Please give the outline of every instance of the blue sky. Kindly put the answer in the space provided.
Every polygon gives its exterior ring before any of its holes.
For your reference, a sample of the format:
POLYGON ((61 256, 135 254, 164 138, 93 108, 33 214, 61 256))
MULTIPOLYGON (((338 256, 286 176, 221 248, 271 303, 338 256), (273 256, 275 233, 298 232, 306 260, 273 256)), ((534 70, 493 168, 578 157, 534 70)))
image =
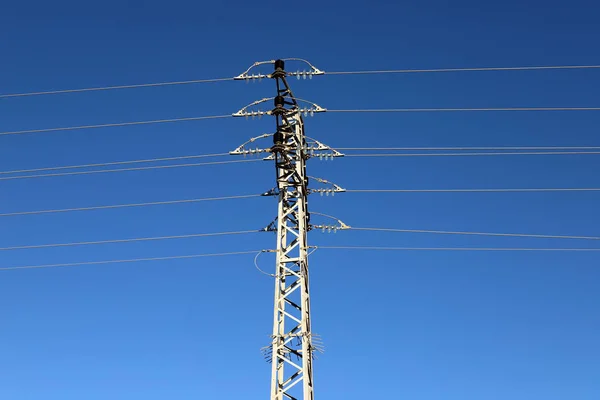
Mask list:
MULTIPOLYGON (((0 14, 0 93, 236 76, 255 61, 284 57, 304 57, 325 71, 410 68, 598 64, 598 5, 590 1, 422 2, 392 6, 381 2, 258 3, 246 2, 104 2, 95 6, 74 2, 3 4, 0 14)), ((347 252, 322 249, 311 260, 314 331, 321 335, 328 351, 314 364, 317 399, 404 398, 414 400, 593 400, 600 398, 598 256, 594 253, 347 252)), ((0 398, 10 400, 185 399, 263 399, 268 396, 270 368, 258 350, 268 344, 272 321, 272 281, 254 269, 251 255, 234 257, 1 272, 0 286, 0 398)), ((310 199, 310 210, 333 215, 354 226, 599 236, 598 193, 352 194, 310 199)), ((296 94, 330 109, 420 107, 598 107, 599 71, 482 72, 361 76, 325 76, 308 81, 291 81, 296 94)), ((596 133, 600 117, 597 112, 524 113, 324 114, 307 119, 307 134, 334 147, 487 146, 600 146, 596 133)), ((310 173, 350 189, 599 187, 597 156, 559 156, 378 158, 309 162, 310 173)), ((273 187, 273 167, 270 162, 106 174, 0 181, 0 213, 46 209, 260 193, 273 187)), ((219 120, 0 137, 0 171, 228 151, 252 137, 272 130, 272 121, 219 120)), ((0 99, 0 131, 228 114, 255 100, 274 95, 273 82, 257 84, 235 82, 62 95, 0 99)), ((257 199, 1 218, 0 247, 254 229, 267 225, 276 214, 274 199, 257 199)), ((271 233, 246 236, 189 239, 144 243, 2 251, 1 267, 261 249, 275 245, 271 233)), ((310 243, 320 245, 436 247, 594 247, 594 243, 544 239, 470 237, 356 232, 311 233, 310 243)), ((261 267, 272 268, 273 258, 263 257, 261 267)))

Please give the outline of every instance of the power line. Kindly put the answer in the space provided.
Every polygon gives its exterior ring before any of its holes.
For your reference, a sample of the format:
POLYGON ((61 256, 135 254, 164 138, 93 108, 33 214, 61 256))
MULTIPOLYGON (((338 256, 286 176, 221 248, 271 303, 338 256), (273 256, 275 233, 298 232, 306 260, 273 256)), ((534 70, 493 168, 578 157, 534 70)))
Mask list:
MULTIPOLYGON (((247 195, 186 199, 150 202, 108 205, 81 207, 13 212, 9 213, 1 213, 0 217, 6 217, 30 215, 37 215, 59 213, 100 210, 142 207, 160 205, 170 205, 202 202, 209 201, 217 201, 254 198, 263 197, 262 193, 247 195)), ((348 193, 447 193, 462 192, 466 193, 481 192, 577 192, 581 191, 585 192, 589 191, 598 192, 600 188, 517 188, 513 189, 353 189, 347 190, 348 193)))
POLYGON ((34 249, 48 248, 82 246, 90 245, 126 243, 152 241, 157 241, 179 239, 222 236, 235 235, 240 235, 261 232, 258 230, 248 230, 244 231, 219 232, 215 233, 203 233, 179 235, 148 237, 143 237, 124 239, 119 239, 95 241, 59 243, 36 245, 13 246, 0 248, 0 251, 34 249))
MULTIPOLYGON (((0 171, 0 175, 6 175, 22 173, 39 172, 72 169, 92 168, 96 167, 122 165, 141 163, 146 163, 204 158, 229 156, 229 153, 216 153, 212 154, 203 154, 144 159, 140 159, 110 162, 85 164, 16 170, 0 171)), ((345 157, 381 157, 424 156, 463 156, 528 155, 551 155, 556 154, 560 155, 571 154, 600 154, 600 152, 552 152, 526 152, 476 153, 401 153, 387 154, 383 153, 367 154, 346 154, 345 157)), ((342 148, 336 147, 337 150, 426 150, 436 151, 439 150, 454 150, 458 151, 467 150, 495 150, 514 149, 518 150, 525 149, 600 149, 600 147, 518 147, 511 148, 493 147, 454 148, 452 147, 442 148, 429 147, 415 148, 392 148, 342 148)))
POLYGON ((171 161, 187 159, 205 158, 227 156, 229 153, 217 153, 215 154, 207 154, 197 155, 181 156, 146 159, 142 159, 122 161, 99 163, 75 165, 51 167, 47 167, 31 169, 0 171, 0 174, 13 174, 22 173, 39 172, 60 170, 67 169, 74 169, 89 168, 105 166, 123 165, 139 163, 147 163, 154 162, 171 161))
MULTIPOLYGON (((0 175, 6 175, 23 173, 53 171, 57 170, 90 168, 106 166, 124 165, 140 163, 146 163, 192 159, 229 156, 229 153, 216 153, 212 154, 204 154, 143 159, 98 163, 38 168, 16 170, 0 171, 0 175)), ((600 152, 560 152, 552 151, 550 152, 515 152, 487 153, 399 153, 387 154, 383 153, 365 154, 346 154, 345 157, 417 157, 440 156, 488 156, 511 155, 571 155, 600 154, 600 152)), ((336 147, 337 150, 431 150, 433 151, 445 149, 459 150, 476 149, 494 150, 504 148, 340 148, 336 147)), ((582 147, 580 148, 600 149, 600 147, 582 147)), ((193 166, 197 164, 186 165, 182 164, 184 166, 193 166)), ((48 176, 45 174, 39 176, 48 176)), ((112 171, 120 171, 118 170, 109 170, 112 171)), ((579 147, 572 147, 575 149, 579 147)))
POLYGON ((203 198, 187 199, 151 202, 108 205, 95 206, 71 208, 39 210, 31 211, 25 211, 0 214, 0 217, 4 217, 30 215, 35 215, 59 213, 86 211, 111 209, 128 208, 143 207, 159 205, 168 205, 194 203, 213 201, 218 201, 238 199, 244 199, 262 197, 262 194, 252 194, 250 195, 227 196, 221 197, 203 198))
MULTIPOLYGON (((331 113, 355 113, 378 112, 446 112, 481 111, 599 111, 600 107, 525 107, 521 108, 408 108, 386 109, 337 109, 339 110, 328 109, 327 111, 331 113)), ((129 126, 138 125, 146 125, 179 122, 229 118, 233 116, 229 115, 216 115, 214 116, 191 117, 156 120, 140 121, 79 126, 25 130, 0 132, 0 135, 10 135, 65 131, 129 126)))
POLYGON ((521 248, 490 248, 444 247, 373 247, 365 246, 367 247, 359 246, 314 246, 315 249, 353 250, 392 251, 507 251, 525 251, 556 252, 596 252, 600 251, 600 248, 521 248))
POLYGON ((346 190, 346 192, 352 193, 457 193, 462 192, 466 193, 479 192, 583 192, 592 191, 590 192, 600 191, 600 188, 511 188, 491 189, 487 189, 482 189, 364 189, 346 190))
POLYGON ((600 68, 600 65, 568 65, 566 66, 531 66, 509 67, 487 67, 465 68, 448 68, 426 69, 407 69, 385 70, 374 70, 352 71, 343 71, 325 72, 326 75, 351 75, 374 74, 387 74, 410 73, 427 73, 450 72, 463 72, 486 71, 521 71, 544 70, 564 70, 587 69, 596 69, 600 68))
MULTIPOLYGON (((26 169, 18 170, 0 171, 0 175, 5 175, 22 173, 50 171, 68 169, 77 169, 142 163, 146 163, 215 157, 229 156, 229 153, 216 153, 212 154, 204 154, 143 159, 130 160, 111 162, 86 164, 26 169)), ((369 154, 346 154, 345 157, 380 157, 425 156, 485 156, 489 155, 493 156, 498 155, 551 155, 556 154, 560 155, 569 154, 600 154, 600 152, 553 152, 519 152, 513 153, 509 152, 495 153, 412 153, 383 154, 381 153, 369 154)), ((342 148, 336 147, 337 150, 429 150, 433 151, 442 150, 474 150, 478 149, 487 150, 502 150, 510 148, 495 148, 491 147, 473 148, 429 148, 425 147, 421 148, 342 148)), ((531 149, 600 149, 600 147, 538 147, 531 147, 531 149)), ((530 149, 516 147, 511 149, 530 149)))
MULTIPOLYGON (((100 210, 142 207, 160 205, 170 205, 202 202, 209 201, 217 201, 254 198, 263 197, 263 194, 253 194, 249 195, 229 196, 220 197, 204 198, 186 199, 163 201, 121 204, 70 208, 27 211, 5 213, 1 213, 0 217, 6 217, 30 215, 37 215, 59 213, 100 210)), ((481 192, 577 192, 581 191, 585 192, 589 191, 598 192, 600 188, 517 188, 515 189, 353 189, 348 190, 345 192, 354 193, 449 193, 462 192, 466 193, 481 192)))
POLYGON ((142 88, 149 87, 156 87, 193 84, 228 81, 233 81, 233 78, 217 78, 213 79, 206 79, 182 81, 177 81, 141 84, 124 85, 97 87, 75 89, 69 89, 46 91, 20 93, 6 94, 0 94, 0 98, 26 97, 31 96, 49 95, 58 94, 77 93, 99 91, 106 91, 124 89, 142 88))
POLYGON ((262 160, 254 159, 249 159, 247 160, 238 160, 220 161, 196 163, 178 164, 160 165, 156 166, 136 167, 113 169, 69 172, 42 174, 0 177, 0 181, 23 179, 41 178, 48 177, 72 176, 77 175, 84 175, 119 172, 138 171, 187 167, 192 167, 214 165, 219 165, 243 163, 256 162, 262 160))
POLYGON ((600 146, 560 146, 516 147, 336 147, 337 150, 352 151, 417 151, 427 150, 428 151, 467 151, 496 150, 500 151, 515 150, 600 150, 600 146))
POLYGON ((184 259, 190 259, 206 257, 215 257, 237 255, 254 254, 265 251, 263 250, 248 250, 250 251, 229 252, 186 255, 161 257, 127 259, 111 260, 102 261, 80 262, 70 263, 50 264, 34 265, 10 267, 6 267, 0 268, 0 271, 15 270, 49 268, 64 267, 97 265, 109 264, 130 263, 152 261, 179 260, 184 259))
POLYGON ((459 157, 464 156, 496 156, 519 155, 585 155, 600 154, 600 151, 593 152, 575 151, 554 151, 550 152, 495 152, 473 153, 466 152, 464 153, 394 153, 388 154, 384 153, 362 154, 345 154, 345 157, 438 157, 455 156, 459 157))
POLYGON ((498 111, 599 111, 600 107, 502 107, 498 108, 407 108, 385 109, 328 109, 325 111, 332 113, 399 113, 428 112, 475 112, 498 111))
MULTIPOLYGON (((492 71, 520 71, 543 70, 564 70, 587 69, 595 69, 600 68, 600 65, 573 65, 569 66, 536 66, 514 67, 488 67, 466 68, 449 68, 427 69, 407 69, 385 70, 342 71, 325 72, 326 75, 354 75, 377 74, 421 73, 457 72, 492 71)), ((33 96, 76 93, 129 89, 183 85, 220 82, 233 81, 233 78, 214 78, 212 79, 205 79, 178 81, 173 81, 150 83, 107 86, 82 88, 76 89, 66 89, 42 91, 16 93, 0 94, 0 98, 28 97, 33 96)))
POLYGON ((443 234, 448 235, 462 235, 485 236, 518 237, 537 238, 560 239, 599 240, 600 240, 600 237, 588 236, 553 235, 535 234, 507 233, 478 232, 458 231, 428 230, 400 229, 386 228, 370 228, 350 227, 349 230, 362 231, 371 231, 390 232, 413 233, 443 234))
POLYGON ((146 125, 190 121, 194 121, 214 119, 230 118, 232 115, 217 115, 213 116, 189 117, 183 118, 163 119, 159 120, 137 121, 132 122, 114 123, 92 125, 88 125, 68 127, 37 129, 14 131, 0 132, 0 135, 12 135, 34 133, 56 132, 61 131, 67 131, 91 129, 114 127, 118 127, 140 125, 146 125))
MULTIPOLYGON (((155 261, 175 260, 225 256, 255 254, 265 252, 268 250, 250 250, 246 251, 219 253, 212 253, 159 257, 127 259, 84 262, 49 264, 33 265, 10 267, 1 267, 0 271, 49 268, 83 266, 128 263, 155 261)), ((347 250, 395 251, 537 251, 544 252, 548 251, 555 252, 553 251, 593 252, 600 251, 600 249, 586 248, 455 248, 451 247, 443 248, 394 247, 371 247, 349 246, 312 246, 316 249, 347 250)))

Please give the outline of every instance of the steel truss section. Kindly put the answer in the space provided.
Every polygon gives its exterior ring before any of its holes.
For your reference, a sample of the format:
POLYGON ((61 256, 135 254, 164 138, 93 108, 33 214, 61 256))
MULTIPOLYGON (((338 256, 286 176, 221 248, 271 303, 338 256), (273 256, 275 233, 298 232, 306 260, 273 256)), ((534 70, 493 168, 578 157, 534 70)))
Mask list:
POLYGON ((271 149, 275 159, 278 195, 277 242, 275 286, 274 320, 271 349, 272 365, 271 400, 314 400, 313 377, 312 367, 314 346, 311 330, 307 232, 309 228, 309 214, 307 209, 308 183, 306 171, 306 161, 309 157, 306 150, 306 140, 304 134, 304 124, 298 104, 288 85, 283 61, 277 60, 275 64, 275 71, 271 76, 277 83, 277 96, 272 114, 276 119, 277 129, 274 135, 274 145, 271 149))

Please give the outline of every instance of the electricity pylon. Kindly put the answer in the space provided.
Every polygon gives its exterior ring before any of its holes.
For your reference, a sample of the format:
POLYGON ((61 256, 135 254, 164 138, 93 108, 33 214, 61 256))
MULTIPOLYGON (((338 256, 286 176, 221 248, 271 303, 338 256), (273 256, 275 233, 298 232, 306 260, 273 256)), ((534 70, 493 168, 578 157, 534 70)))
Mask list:
MULTIPOLYGON (((310 215, 308 211, 309 180, 306 170, 306 161, 313 156, 338 157, 342 154, 314 140, 309 142, 305 136, 303 115, 326 111, 315 104, 302 108, 288 85, 287 75, 311 76, 323 73, 311 65, 311 72, 286 73, 283 59, 262 63, 255 63, 252 68, 261 64, 274 63, 274 73, 266 75, 247 75, 250 69, 235 79, 251 79, 270 78, 275 80, 277 92, 274 98, 274 109, 267 111, 250 111, 251 107, 272 100, 263 99, 249 105, 233 115, 259 117, 265 115, 273 116, 276 121, 276 130, 273 136, 273 146, 268 149, 246 149, 247 144, 272 135, 265 134, 252 139, 230 153, 243 154, 271 153, 266 159, 275 161, 277 187, 264 195, 278 196, 278 215, 276 220, 265 231, 275 231, 277 237, 275 283, 274 318, 271 344, 268 353, 272 363, 271 400, 314 400, 313 365, 313 353, 320 347, 311 330, 310 296, 307 233, 313 227, 332 228, 324 225, 310 226, 310 215)), ((329 194, 345 190, 334 184, 332 189, 319 189, 314 191, 329 194)), ((321 179, 316 180, 322 183, 330 183, 321 179)))
POLYGON ((309 220, 307 205, 308 187, 308 179, 306 175, 306 162, 304 130, 304 122, 297 109, 298 105, 287 83, 283 61, 277 60, 273 76, 277 84, 277 94, 273 113, 276 119, 277 130, 274 136, 273 152, 277 171, 277 187, 279 194, 277 225, 277 240, 274 317, 272 355, 271 400, 280 400, 297 384, 302 384, 304 400, 314 400, 312 357, 313 348, 311 326, 307 236, 309 220))

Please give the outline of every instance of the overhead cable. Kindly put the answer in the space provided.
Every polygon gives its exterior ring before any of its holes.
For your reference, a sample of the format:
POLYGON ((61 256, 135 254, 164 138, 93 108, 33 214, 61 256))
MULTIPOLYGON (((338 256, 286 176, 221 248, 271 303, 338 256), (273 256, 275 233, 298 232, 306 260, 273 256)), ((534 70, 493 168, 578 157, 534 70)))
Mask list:
POLYGON ((179 239, 222 236, 235 235, 240 235, 261 232, 258 230, 246 230, 244 231, 235 231, 211 233, 202 233, 179 235, 148 237, 143 237, 124 239, 119 239, 95 241, 76 242, 64 243, 57 243, 37 245, 26 245, 18 246, 0 247, 0 251, 17 250, 33 249, 80 246, 106 244, 116 244, 151 241, 157 241, 179 239))
POLYGON ((594 154, 595 155, 600 154, 600 151, 591 152, 579 151, 553 151, 549 152, 484 152, 472 153, 468 152, 450 153, 383 153, 361 154, 345 154, 345 157, 443 157, 452 156, 456 157, 473 156, 496 156, 519 155, 590 155, 594 154))
POLYGON ((600 240, 600 237, 592 236, 582 236, 560 235, 531 234, 513 233, 474 232, 464 231, 425 230, 405 229, 381 228, 373 228, 351 227, 347 229, 358 231, 370 231, 389 232, 412 233, 442 234, 447 235, 461 235, 484 236, 507 237, 545 238, 548 239, 567 239, 590 240, 600 240))
POLYGON ((501 107, 497 108, 406 108, 384 109, 327 109, 326 111, 330 113, 414 113, 437 112, 482 112, 505 111, 599 111, 600 107, 501 107))
MULTIPOLYGON (((439 247, 428 248, 420 247, 378 247, 356 246, 311 246, 315 249, 346 250, 387 251, 486 251, 517 252, 521 251, 528 252, 595 252, 600 251, 600 248, 596 249, 592 248, 470 248, 448 247, 443 248, 439 247)), ((239 255, 255 254, 265 252, 271 252, 274 250, 251 250, 245 251, 218 253, 213 253, 173 256, 126 259, 98 261, 66 263, 32 265, 9 267, 1 267, 0 271, 31 269, 83 266, 129 263, 189 259, 208 257, 213 257, 239 255)))
POLYGON ((55 209, 25 211, 6 213, 0 214, 0 217, 5 217, 29 215, 35 215, 61 213, 98 210, 129 208, 143 207, 161 205, 166 205, 183 204, 204 202, 254 198, 261 197, 263 196, 260 194, 252 194, 246 195, 201 198, 160 201, 151 202, 135 203, 108 205, 82 207, 55 209))
POLYGON ((25 130, 0 132, 0 135, 13 135, 33 133, 41 133, 50 132, 67 131, 93 129, 141 125, 147 125, 179 122, 204 120, 215 119, 230 118, 232 115, 215 115, 213 116, 187 117, 183 118, 177 118, 156 120, 138 121, 118 123, 113 123, 65 127, 25 130))
POLYGON ((354 189, 346 190, 346 192, 363 193, 458 193, 462 192, 466 193, 477 192, 496 192, 494 193, 503 192, 593 192, 600 191, 600 188, 488 188, 490 189, 483 188, 478 189, 354 189))
POLYGON ((0 94, 0 98, 26 97, 33 96, 48 95, 59 94, 76 93, 100 91, 105 91, 127 89, 169 86, 182 85, 206 83, 228 81, 233 81, 233 78, 216 78, 214 79, 203 79, 197 80, 177 81, 141 84, 121 85, 114 86, 94 87, 75 89, 68 89, 45 91, 29 92, 6 94, 0 94))
MULTIPOLYGON (((161 205, 170 205, 202 202, 209 201, 216 201, 253 198, 263 197, 263 194, 251 194, 249 195, 230 196, 218 197, 173 200, 150 202, 121 204, 55 209, 24 211, 5 213, 0 213, 0 217, 6 217, 30 215, 36 215, 60 213, 99 210, 143 207, 161 205)), ((506 189, 355 189, 345 190, 349 193, 469 193, 526 192, 599 192, 600 188, 510 188, 506 189)))
POLYGON ((363 246, 314 246, 314 248, 319 249, 352 250, 390 251, 490 251, 511 252, 515 251, 542 252, 600 252, 600 248, 500 248, 458 247, 385 247, 363 246))
POLYGON ((239 160, 219 161, 195 163, 179 164, 159 165, 155 166, 135 167, 112 169, 82 171, 68 172, 52 173, 28 175, 21 175, 4 177, 0 177, 0 181, 38 178, 83 175, 121 172, 166 169, 186 167, 193 167, 213 165, 235 164, 262 161, 257 159, 248 159, 246 160, 239 160))
POLYGON ((90 168, 108 166, 123 165, 139 163, 145 163, 169 161, 173 161, 187 159, 191 159, 215 157, 227 156, 229 153, 218 153, 214 154, 207 154, 183 156, 168 157, 147 159, 142 159, 122 161, 98 163, 74 165, 28 169, 0 171, 0 175, 12 174, 36 172, 53 171, 57 170, 90 168))
POLYGON ((506 146, 502 147, 339 147, 335 146, 336 150, 355 151, 421 151, 425 150, 430 151, 473 151, 494 150, 501 151, 524 150, 600 150, 600 146, 547 146, 515 147, 506 146))
POLYGON ((48 264, 32 265, 9 267, 4 267, 0 268, 0 271, 14 270, 33 269, 49 268, 64 267, 83 266, 130 263, 153 261, 178 260, 187 259, 191 259, 207 257, 214 257, 238 255, 255 254, 266 250, 250 250, 248 251, 227 252, 219 253, 212 253, 188 255, 142 258, 98 261, 82 262, 66 263, 48 264))
MULTIPOLYGON (((0 175, 6 175, 23 173, 53 171, 57 170, 90 168, 106 166, 124 165, 140 163, 149 163, 204 158, 229 156, 229 153, 216 153, 212 154, 203 154, 179 156, 145 159, 140 159, 110 162, 72 165, 15 170, 0 171, 0 175)), ((549 152, 531 152, 471 153, 399 153, 387 154, 383 153, 365 154, 346 154, 345 157, 389 157, 416 156, 420 157, 435 156, 463 156, 528 155, 551 155, 556 154, 560 155, 577 154, 600 154, 600 152, 572 152, 574 151, 562 152, 551 151, 549 152)), ((430 147, 414 148, 407 147, 405 148, 344 148, 336 147, 337 150, 351 151, 356 150, 371 150, 375 151, 382 150, 402 150, 406 151, 417 150, 429 150, 433 151, 444 150, 453 150, 457 151, 470 150, 500 150, 513 149, 517 150, 534 149, 600 149, 600 147, 504 147, 484 147, 462 148, 451 147, 443 148, 430 147)))
MULTIPOLYGON (((352 75, 385 74, 420 73, 459 72, 492 71, 524 71, 547 70, 566 70, 589 69, 599 69, 600 65, 566 65, 564 66, 529 66, 507 67, 486 67, 464 68, 445 68, 421 69, 370 70, 344 71, 337 71, 325 72, 325 75, 352 75)), ((15 93, 0 94, 0 98, 28 97, 33 96, 76 93, 105 91, 142 88, 172 86, 232 81, 235 79, 229 77, 225 78, 201 79, 194 80, 172 81, 138 84, 118 85, 95 87, 72 89, 65 89, 15 93)))
MULTIPOLYGON (((523 107, 521 108, 408 108, 386 109, 328 109, 327 112, 334 113, 367 113, 371 112, 380 113, 385 113, 404 112, 408 113, 415 112, 457 112, 480 111, 599 111, 600 107, 523 107)), ((214 116, 191 117, 156 120, 126 122, 120 123, 114 123, 65 127, 11 131, 0 132, 0 135, 12 135, 34 133, 38 133, 66 131, 92 129, 114 127, 168 123, 229 118, 233 115, 216 115, 214 116)))
POLYGON ((425 69, 407 69, 385 70, 374 70, 352 71, 341 71, 325 72, 325 75, 353 75, 376 74, 388 74, 411 73, 428 73, 451 72, 464 72, 487 71, 522 71, 545 70, 565 70, 588 69, 596 69, 600 68, 600 65, 566 65, 564 66, 528 66, 506 67, 486 67, 464 68, 447 68, 425 69))

